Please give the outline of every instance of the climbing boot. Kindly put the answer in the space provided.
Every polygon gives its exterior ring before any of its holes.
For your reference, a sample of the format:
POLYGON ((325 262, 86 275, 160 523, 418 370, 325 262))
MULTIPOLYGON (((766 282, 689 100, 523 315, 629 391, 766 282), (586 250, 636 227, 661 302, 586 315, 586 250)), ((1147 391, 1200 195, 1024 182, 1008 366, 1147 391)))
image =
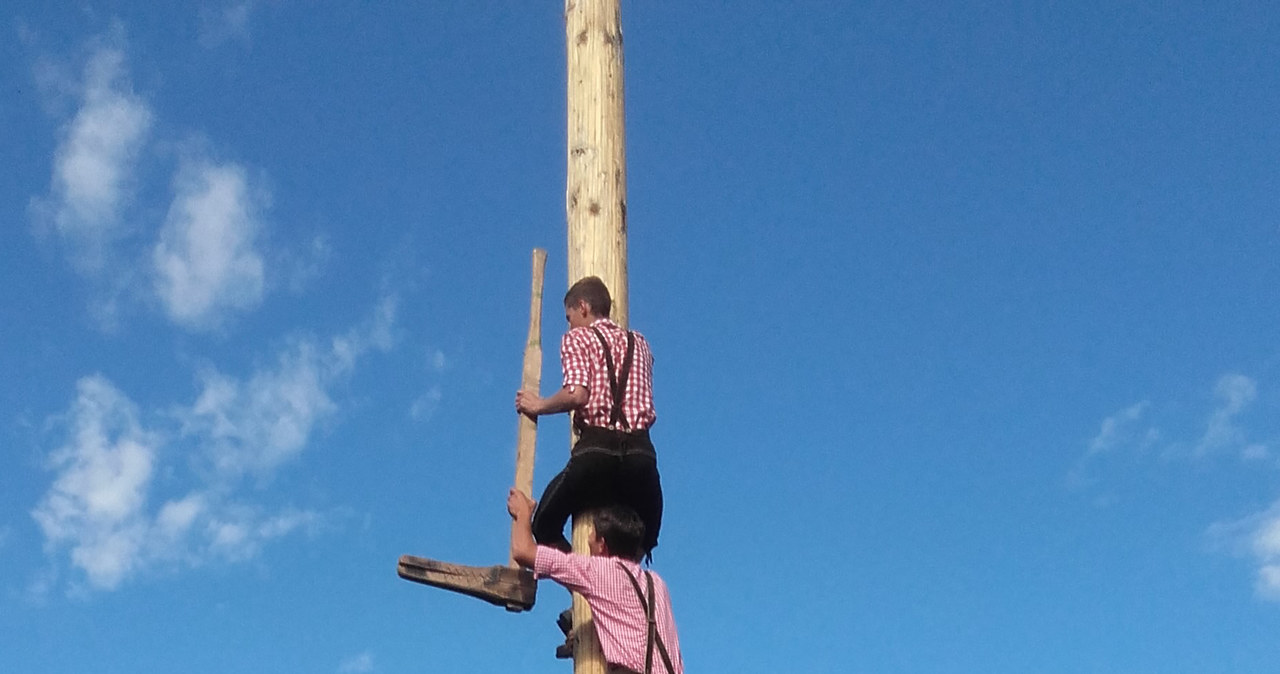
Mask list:
POLYGON ((566 609, 559 614, 556 621, 557 625, 566 637, 570 635, 572 628, 572 608, 566 609))
POLYGON ((574 651, 576 643, 576 637, 571 634, 567 635, 564 643, 556 647, 554 656, 558 659, 572 659, 574 656, 574 651))

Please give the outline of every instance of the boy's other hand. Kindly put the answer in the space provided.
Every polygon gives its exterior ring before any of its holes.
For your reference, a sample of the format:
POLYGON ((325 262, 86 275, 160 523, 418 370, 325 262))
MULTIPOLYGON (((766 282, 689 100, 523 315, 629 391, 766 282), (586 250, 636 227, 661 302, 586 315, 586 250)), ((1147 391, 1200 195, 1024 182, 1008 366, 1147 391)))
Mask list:
POLYGON ((536 419, 542 413, 543 399, 535 393, 527 391, 521 390, 517 392, 515 399, 515 408, 517 412, 525 414, 531 418, 536 419))
POLYGON ((536 502, 514 487, 509 490, 507 502, 507 508, 509 513, 512 518, 518 520, 531 518, 531 515, 536 506, 536 502))

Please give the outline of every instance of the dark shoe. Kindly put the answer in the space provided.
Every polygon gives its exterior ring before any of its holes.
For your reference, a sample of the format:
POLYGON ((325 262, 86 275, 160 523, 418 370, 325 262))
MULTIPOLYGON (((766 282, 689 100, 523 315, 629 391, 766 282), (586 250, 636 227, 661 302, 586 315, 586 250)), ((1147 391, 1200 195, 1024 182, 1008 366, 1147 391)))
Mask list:
POLYGON ((574 651, 576 643, 576 638, 571 635, 566 637, 566 639, 564 643, 556 647, 555 652, 555 657, 558 659, 572 659, 574 656, 574 651))
POLYGON ((560 613, 556 621, 557 625, 566 637, 568 637, 572 629, 572 608, 564 610, 560 613))

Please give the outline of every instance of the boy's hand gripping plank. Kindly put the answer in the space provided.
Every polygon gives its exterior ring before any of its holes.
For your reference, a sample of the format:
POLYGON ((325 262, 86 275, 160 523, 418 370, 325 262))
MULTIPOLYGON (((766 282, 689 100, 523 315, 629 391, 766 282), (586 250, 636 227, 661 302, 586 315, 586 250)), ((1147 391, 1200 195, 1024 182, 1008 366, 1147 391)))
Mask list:
MULTIPOLYGON (((404 554, 398 561, 397 574, 404 579, 472 596, 513 611, 530 610, 536 598, 536 582, 531 571, 521 568, 509 557, 508 566, 475 567, 449 563, 404 554)), ((521 390, 539 391, 542 359, 541 336, 542 292, 545 273, 546 251, 534 248, 529 329, 524 355, 521 390)), ((515 479, 516 488, 527 497, 531 497, 537 426, 536 418, 521 414, 519 419, 515 479)))

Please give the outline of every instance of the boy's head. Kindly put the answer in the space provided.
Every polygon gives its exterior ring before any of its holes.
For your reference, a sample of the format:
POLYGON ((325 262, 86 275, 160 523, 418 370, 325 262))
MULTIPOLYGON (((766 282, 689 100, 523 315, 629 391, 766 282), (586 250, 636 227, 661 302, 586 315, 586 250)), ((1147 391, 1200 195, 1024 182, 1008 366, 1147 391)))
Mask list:
POLYGON ((636 512, 629 507, 621 505, 607 505, 590 510, 595 531, 591 546, 592 555, 614 556, 636 561, 641 560, 646 552, 642 549, 645 532, 644 523, 636 512))
POLYGON ((566 311, 566 316, 572 327, 580 327, 576 322, 587 321, 582 325, 589 325, 595 318, 606 318, 610 315, 611 307, 611 299, 608 289, 601 279, 595 276, 589 276, 578 281, 571 286, 565 295, 564 304, 566 311), (585 312, 580 308, 585 305, 585 312))

